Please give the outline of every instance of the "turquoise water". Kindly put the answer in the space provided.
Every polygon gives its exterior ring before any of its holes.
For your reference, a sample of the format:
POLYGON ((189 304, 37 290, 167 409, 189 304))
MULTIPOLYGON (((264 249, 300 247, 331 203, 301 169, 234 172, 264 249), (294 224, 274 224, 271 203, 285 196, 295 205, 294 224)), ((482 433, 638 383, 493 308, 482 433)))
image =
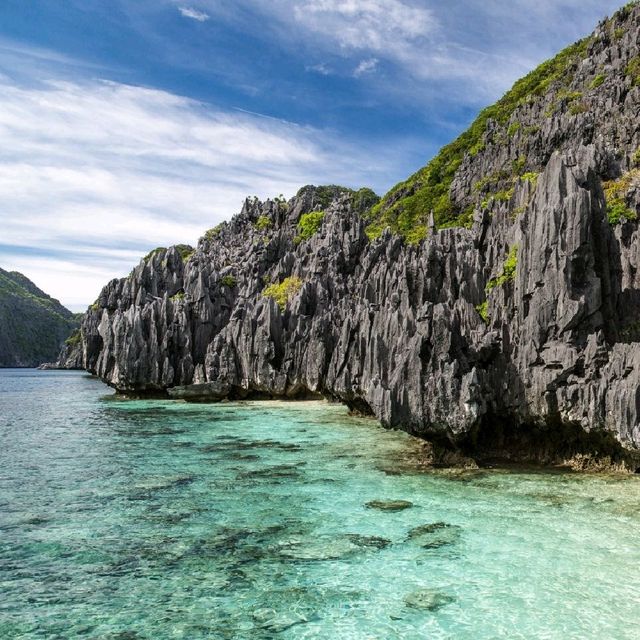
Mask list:
POLYGON ((371 421, 349 417, 342 407, 318 402, 293 404, 253 402, 213 405, 117 400, 103 384, 81 373, 3 370, 0 379, 0 639, 252 639, 585 638, 617 640, 640 637, 640 483, 638 478, 496 471, 426 473, 416 463, 417 442, 402 433, 384 431, 371 421), (414 505, 397 511, 366 507, 370 501, 404 500, 414 505))

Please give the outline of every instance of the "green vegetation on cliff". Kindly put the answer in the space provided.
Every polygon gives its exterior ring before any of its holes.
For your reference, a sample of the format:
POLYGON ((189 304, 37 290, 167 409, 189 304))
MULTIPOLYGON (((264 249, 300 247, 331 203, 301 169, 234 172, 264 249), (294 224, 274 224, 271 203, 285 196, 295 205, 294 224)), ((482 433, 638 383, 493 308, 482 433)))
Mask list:
POLYGON ((488 306, 488 302, 486 299, 484 302, 479 305, 475 306, 476 310, 479 314, 485 323, 487 324, 489 323, 488 306))
POLYGON ((572 79, 574 71, 587 53, 591 38, 586 38, 567 48, 555 57, 545 62, 518 82, 495 104, 484 109, 468 129, 454 141, 443 148, 428 164, 406 180, 392 188, 367 214, 370 221, 366 231, 371 239, 378 238, 386 227, 405 238, 409 242, 418 242, 426 237, 428 215, 433 211, 437 227, 468 226, 472 219, 473 205, 461 205, 451 200, 450 190, 456 174, 466 156, 475 156, 485 148, 485 136, 488 124, 493 121, 504 128, 506 138, 519 134, 521 127, 519 122, 508 123, 519 106, 545 95, 557 84, 559 93, 572 79))
POLYGON ((362 188, 356 191, 350 188, 334 185, 329 185, 314 187, 308 185, 303 187, 297 192, 296 197, 300 197, 308 190, 313 189, 312 209, 319 205, 322 210, 325 210, 335 199, 341 195, 346 195, 350 196, 354 210, 363 213, 369 210, 379 202, 380 198, 369 188, 362 188))
MULTIPOLYGON (((187 262, 190 258, 195 252, 195 249, 191 245, 183 244, 178 244, 174 246, 182 258, 183 262, 187 262)), ((145 263, 152 258, 157 254, 164 251, 168 251, 166 247, 156 247, 156 248, 147 253, 142 259, 145 263)))
POLYGON ((80 323, 75 315, 41 290, 23 275, 17 272, 8 272, 0 269, 0 367, 33 367, 43 363, 56 360, 66 339, 75 340, 71 335, 80 323))
POLYGON ((614 225, 627 220, 635 222, 638 218, 636 211, 632 209, 628 206, 626 198, 627 194, 633 186, 637 186, 640 182, 640 169, 633 169, 615 180, 608 181, 603 184, 606 202, 607 217, 610 224, 614 225))
POLYGON ((265 215, 260 215, 256 222, 255 226, 258 231, 264 231, 271 227, 272 223, 270 217, 265 215))
POLYGON ((310 239, 319 230, 325 215, 325 211, 317 211, 304 214, 300 217, 298 224, 298 234, 295 239, 296 243, 298 243, 310 239))
POLYGON ((182 258, 183 262, 187 262, 195 252, 195 249, 191 245, 183 244, 176 244, 175 247, 177 251, 178 251, 182 258))
POLYGON ((495 287, 502 286, 508 282, 512 282, 515 278, 517 267, 517 259, 518 245, 516 244, 511 247, 508 255, 504 263, 501 275, 496 278, 492 279, 487 283, 486 288, 487 293, 494 289, 495 287))
POLYGON ((303 283, 301 279, 294 276, 285 278, 282 282, 271 284, 263 290, 263 296, 273 298, 280 308, 283 311, 287 303, 301 288, 303 283))
POLYGON ((82 336, 80 328, 78 328, 65 340, 65 344, 74 347, 78 346, 82 341, 82 336))
POLYGON ((213 241, 217 237, 227 223, 223 222, 210 229, 205 232, 203 238, 208 241, 213 241))

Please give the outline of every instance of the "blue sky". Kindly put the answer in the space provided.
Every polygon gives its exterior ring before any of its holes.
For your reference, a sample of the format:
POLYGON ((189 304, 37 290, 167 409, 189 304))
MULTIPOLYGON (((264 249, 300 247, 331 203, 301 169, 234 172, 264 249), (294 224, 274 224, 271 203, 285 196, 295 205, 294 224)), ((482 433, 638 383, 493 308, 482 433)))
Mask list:
POLYGON ((568 44, 592 31, 598 21, 618 8, 619 1, 593 0, 447 0, 196 0, 3 0, 0 12, 0 192, 2 224, 0 267, 20 270, 73 310, 86 309, 109 279, 124 276, 150 248, 181 242, 194 244, 201 233, 238 211, 245 196, 292 196, 302 184, 338 183, 353 187, 370 186, 380 194, 427 162, 438 149, 464 129, 480 108, 495 101, 519 77, 568 44))

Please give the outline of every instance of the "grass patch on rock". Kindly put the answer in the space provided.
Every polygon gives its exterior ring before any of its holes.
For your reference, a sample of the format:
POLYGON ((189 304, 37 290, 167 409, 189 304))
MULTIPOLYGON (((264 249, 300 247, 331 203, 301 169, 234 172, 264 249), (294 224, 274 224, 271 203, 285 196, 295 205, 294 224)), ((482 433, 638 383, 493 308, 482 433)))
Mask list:
POLYGON ((263 296, 272 298, 277 303, 281 310, 284 310, 287 304, 301 289, 303 282, 301 279, 295 276, 286 277, 282 282, 270 284, 262 292, 263 296))

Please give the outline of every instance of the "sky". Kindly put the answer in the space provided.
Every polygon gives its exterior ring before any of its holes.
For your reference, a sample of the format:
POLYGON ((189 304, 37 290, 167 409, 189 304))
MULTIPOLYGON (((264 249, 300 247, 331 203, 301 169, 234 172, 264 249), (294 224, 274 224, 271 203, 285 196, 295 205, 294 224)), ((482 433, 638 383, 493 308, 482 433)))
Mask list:
POLYGON ((110 279, 125 276, 151 248, 179 243, 195 244, 203 232, 238 212, 245 197, 291 197, 304 184, 339 184, 354 188, 368 186, 381 194, 425 164, 445 144, 462 132, 481 108, 495 101, 520 77, 565 46, 590 33, 601 19, 617 10, 623 0, 228 0, 1 0, 0 19, 0 268, 19 271, 75 312, 87 309, 110 279))

